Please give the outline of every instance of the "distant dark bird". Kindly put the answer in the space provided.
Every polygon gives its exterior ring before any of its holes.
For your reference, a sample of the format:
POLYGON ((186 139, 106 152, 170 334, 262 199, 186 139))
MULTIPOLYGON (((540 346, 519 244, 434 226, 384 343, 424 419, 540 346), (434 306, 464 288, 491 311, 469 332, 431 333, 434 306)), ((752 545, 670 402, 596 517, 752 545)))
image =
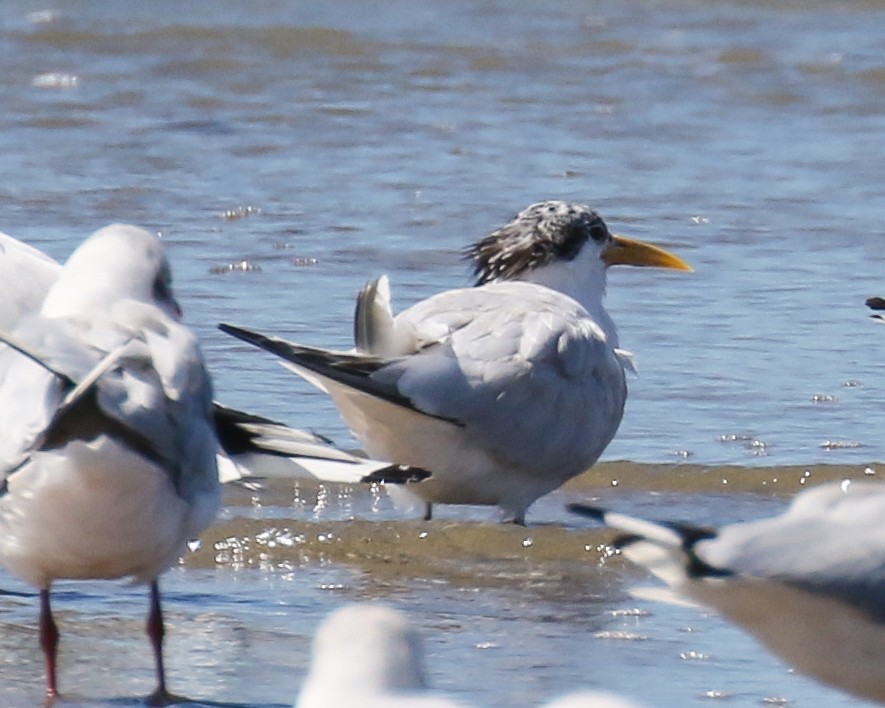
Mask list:
MULTIPOLYGON (((865 303, 868 308, 875 311, 881 311, 885 310, 885 299, 878 297, 872 297, 867 299, 865 303)), ((875 314, 870 316, 880 321, 885 321, 885 316, 879 314, 875 314)))

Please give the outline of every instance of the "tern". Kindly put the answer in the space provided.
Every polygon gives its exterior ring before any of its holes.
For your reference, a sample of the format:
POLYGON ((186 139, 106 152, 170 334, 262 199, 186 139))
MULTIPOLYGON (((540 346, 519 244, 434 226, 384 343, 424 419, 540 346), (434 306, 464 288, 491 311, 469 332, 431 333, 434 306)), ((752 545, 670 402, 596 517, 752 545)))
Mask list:
POLYGON ((496 505, 504 518, 523 525, 527 508, 537 499, 593 465, 613 437, 621 420, 627 393, 625 369, 632 368, 631 356, 620 348, 614 323, 603 306, 607 267, 614 265, 654 266, 691 271, 683 260, 659 247, 612 234, 600 216, 586 205, 551 200, 530 206, 509 223, 467 249, 476 277, 475 287, 443 291, 393 317, 386 279, 369 284, 359 297, 355 319, 356 349, 346 353, 300 345, 225 323, 220 329, 283 358, 286 366, 329 394, 369 456, 429 472, 428 479, 407 486, 427 503, 426 518, 430 518, 433 503, 496 505))
MULTIPOLYGON (((260 415, 231 408, 216 401, 214 405, 216 432, 221 447, 217 459, 220 481, 224 483, 260 478, 302 479, 345 484, 384 482, 402 482, 415 477, 415 473, 383 461, 370 460, 336 448, 326 439, 312 433, 290 427, 281 422, 260 415)), ((25 317, 39 312, 47 293, 62 271, 62 265, 39 250, 4 233, 0 233, 0 331, 9 332, 25 317)))
POLYGON ((824 484, 799 493, 784 514, 756 521, 729 525, 717 530, 676 523, 653 522, 582 504, 570 504, 571 511, 597 519, 622 533, 613 543, 627 558, 647 568, 681 594, 710 607, 747 630, 771 650, 804 673, 863 698, 885 703, 885 675, 882 671, 885 642, 885 482, 846 481, 824 484))
POLYGON ((133 226, 114 225, 98 230, 75 251, 54 278, 37 314, 24 316, 14 330, 0 337, 7 346, 0 351, 0 544, 0 559, 13 573, 40 590, 39 640, 45 656, 47 695, 58 695, 57 664, 58 630, 49 600, 53 582, 63 579, 111 579, 128 577, 151 588, 147 629, 156 663, 157 687, 151 702, 168 701, 162 650, 164 630, 158 575, 177 561, 188 543, 213 522, 220 502, 211 384, 195 334, 179 323, 181 312, 172 294, 170 265, 157 237, 133 226))

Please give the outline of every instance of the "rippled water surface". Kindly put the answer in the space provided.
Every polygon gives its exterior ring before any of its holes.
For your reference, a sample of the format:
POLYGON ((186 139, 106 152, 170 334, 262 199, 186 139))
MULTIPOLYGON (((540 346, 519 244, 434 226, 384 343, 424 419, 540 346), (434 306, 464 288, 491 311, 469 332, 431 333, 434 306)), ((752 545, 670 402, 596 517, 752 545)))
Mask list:
MULTIPOLYGON (((874 476, 884 458, 885 334, 863 311, 865 297, 885 293, 883 145, 885 138, 885 6, 880 2, 465 2, 303 2, 59 3, 49 6, 13 0, 0 6, 0 228, 62 259, 91 231, 114 220, 159 230, 167 241, 187 321, 200 332, 222 401, 328 434, 345 447, 354 444, 327 400, 264 356, 217 332, 219 320, 247 325, 322 346, 348 346, 353 295, 369 276, 390 273, 398 308, 469 279, 458 251, 536 200, 561 197, 591 203, 616 231, 666 244, 696 266, 693 275, 626 268, 610 272, 608 306, 639 366, 623 423, 598 470, 534 505, 527 530, 493 525, 488 510, 448 508, 427 525, 377 491, 271 485, 263 491, 228 490, 228 506, 197 552, 165 577, 170 627, 168 658, 172 688, 200 702, 256 706, 290 705, 304 675, 311 634, 328 611, 351 599, 381 598, 410 612, 426 638, 432 683, 466 701, 489 706, 528 706, 578 685, 612 689, 654 705, 850 705, 852 701, 792 672, 714 614, 631 599, 629 589, 651 582, 642 572, 600 552, 608 536, 564 515, 563 502, 594 497, 631 512, 718 524, 776 513, 803 484, 846 476, 874 476)), ((123 705, 151 691, 153 670, 142 628, 147 594, 124 584, 60 584, 56 602, 63 635, 61 682, 70 703, 123 705)), ((0 688, 6 705, 37 705, 44 680, 36 636, 36 602, 26 587, 4 573, 0 587, 26 596, 0 596, 0 688)))

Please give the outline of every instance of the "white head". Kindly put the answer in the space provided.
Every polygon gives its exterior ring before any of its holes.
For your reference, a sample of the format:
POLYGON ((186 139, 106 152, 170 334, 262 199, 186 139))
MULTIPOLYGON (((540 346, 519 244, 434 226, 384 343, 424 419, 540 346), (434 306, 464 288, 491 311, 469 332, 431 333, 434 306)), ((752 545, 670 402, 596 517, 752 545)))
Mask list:
POLYGON ((154 305, 176 320, 180 319, 181 311, 173 296, 171 288, 171 270, 162 245, 156 236, 142 229, 128 225, 114 224, 97 231, 75 250, 61 270, 58 278, 49 291, 41 309, 43 316, 52 317, 82 314, 102 310, 118 300, 127 299, 154 305))
POLYGON ((366 605, 348 605, 332 613, 321 625, 314 639, 311 666, 297 703, 297 708, 331 708, 338 705, 355 705, 361 700, 391 694, 423 690, 425 683, 420 639, 403 614, 384 606, 370 604, 366 605))

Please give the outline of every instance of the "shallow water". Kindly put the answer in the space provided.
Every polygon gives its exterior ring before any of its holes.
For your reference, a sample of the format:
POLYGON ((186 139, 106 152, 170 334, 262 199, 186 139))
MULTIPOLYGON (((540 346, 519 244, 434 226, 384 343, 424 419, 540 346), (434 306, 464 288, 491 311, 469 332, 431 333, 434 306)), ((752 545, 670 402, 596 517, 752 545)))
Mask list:
MULTIPOLYGON (((167 240, 187 321, 201 334, 221 400, 353 443, 328 401, 272 362, 216 331, 219 320, 243 324, 323 346, 348 346, 353 295, 368 277, 390 272, 398 307, 468 281, 458 250, 539 198, 570 198, 596 205, 614 230, 666 244, 696 266, 693 275, 622 268, 611 273, 608 306, 638 364, 624 421, 598 472, 535 504, 526 530, 492 525, 488 509, 445 509, 428 525, 369 490, 323 490, 276 485, 258 494, 229 489, 229 506, 198 552, 164 578, 170 617, 169 663, 172 688, 200 701, 262 706, 291 704, 304 673, 309 637, 322 617, 346 600, 378 597, 410 611, 426 637, 433 684, 483 706, 531 705, 577 685, 614 689, 657 706, 717 703, 752 705, 781 699, 795 705, 848 705, 851 701, 791 672, 745 636, 708 613, 630 599, 629 589, 651 581, 640 572, 599 554, 607 536, 563 515, 564 500, 594 498, 639 513, 715 524, 776 513, 804 483, 874 471, 885 456, 881 424, 885 330, 867 318, 862 301, 884 291, 881 223, 885 80, 882 2, 564 2, 542 9, 530 2, 303 3, 292 1, 178 3, 171 14, 141 3, 58 3, 49 8, 14 0, 0 7, 0 178, 1 228, 63 259, 92 230, 115 220, 159 230, 167 240)), ((61 584, 57 601, 63 634, 61 683, 71 703, 120 705, 151 691, 152 671, 143 632, 144 589, 104 583, 61 584)), ((42 683, 34 597, 0 596, 0 690, 9 706, 39 702, 42 683)), ((27 592, 27 587, 0 573, 0 588, 27 592)))

